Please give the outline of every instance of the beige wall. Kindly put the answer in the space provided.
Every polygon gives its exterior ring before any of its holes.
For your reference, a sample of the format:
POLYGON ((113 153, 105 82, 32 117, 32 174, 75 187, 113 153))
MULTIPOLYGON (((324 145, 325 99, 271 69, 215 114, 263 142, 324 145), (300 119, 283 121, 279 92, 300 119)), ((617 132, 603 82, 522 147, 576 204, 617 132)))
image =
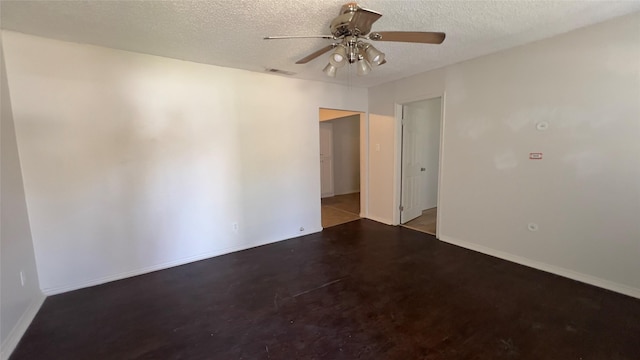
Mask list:
POLYGON ((445 113, 439 235, 443 240, 625 293, 640 297, 640 263, 637 256, 640 246, 640 109, 640 14, 634 14, 555 37, 373 88, 369 90, 371 147, 370 212, 385 222, 394 222, 394 211, 397 137, 394 122, 395 104, 433 97, 445 93, 445 113), (530 152, 544 152, 544 160, 528 160, 530 152), (549 123, 549 130, 539 131, 535 126, 542 121, 549 123), (538 231, 527 230, 530 223, 538 224, 538 231), (382 144, 379 152, 374 147, 374 143, 382 144))
POLYGON ((367 217, 374 220, 387 224, 392 224, 394 215, 394 179, 393 172, 396 170, 394 161, 395 157, 394 147, 396 146, 394 135, 395 127, 394 116, 379 115, 373 112, 369 114, 369 142, 368 146, 369 158, 369 175, 368 180, 369 184, 368 211, 367 217))
POLYGON ((321 108, 319 111, 319 120, 322 121, 328 121, 340 118, 357 115, 361 114, 361 112, 342 110, 331 109, 321 108))

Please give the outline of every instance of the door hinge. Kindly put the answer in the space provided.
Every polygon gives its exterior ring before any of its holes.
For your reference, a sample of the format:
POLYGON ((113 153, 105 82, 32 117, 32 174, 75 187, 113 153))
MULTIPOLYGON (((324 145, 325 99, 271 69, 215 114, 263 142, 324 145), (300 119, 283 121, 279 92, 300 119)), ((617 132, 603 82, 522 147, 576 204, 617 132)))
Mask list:
POLYGON ((405 210, 404 209, 404 208, 401 204, 399 207, 400 212, 401 211, 405 210))

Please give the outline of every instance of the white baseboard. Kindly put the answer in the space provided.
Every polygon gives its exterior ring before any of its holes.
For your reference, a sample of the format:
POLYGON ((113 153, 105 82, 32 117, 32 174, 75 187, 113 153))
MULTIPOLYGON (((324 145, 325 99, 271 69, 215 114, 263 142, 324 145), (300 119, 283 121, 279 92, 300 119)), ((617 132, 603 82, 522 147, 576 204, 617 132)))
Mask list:
POLYGON ((266 240, 261 242, 236 246, 217 250, 196 255, 182 258, 134 270, 116 274, 78 283, 61 286, 45 288, 42 289, 43 293, 49 296, 102 284, 152 272, 166 269, 210 258, 269 244, 323 231, 321 227, 307 230, 283 239, 273 240, 266 240))
POLYGON ((367 215, 366 218, 374 221, 382 223, 386 225, 390 225, 392 226, 394 225, 392 221, 387 219, 380 218, 375 216, 367 215))
POLYGON ((45 294, 39 294, 30 304, 3 342, 0 346, 0 360, 7 360, 15 349, 19 342, 38 312, 46 298, 45 294))
POLYGON ((446 236, 441 236, 439 240, 471 250, 512 262, 536 269, 554 274, 598 287, 640 299, 640 289, 621 284, 593 276, 556 266, 490 248, 480 245, 460 240, 446 236))
POLYGON ((334 196, 343 195, 351 194, 355 193, 359 193, 360 191, 359 187, 358 189, 343 191, 336 192, 335 191, 334 196))

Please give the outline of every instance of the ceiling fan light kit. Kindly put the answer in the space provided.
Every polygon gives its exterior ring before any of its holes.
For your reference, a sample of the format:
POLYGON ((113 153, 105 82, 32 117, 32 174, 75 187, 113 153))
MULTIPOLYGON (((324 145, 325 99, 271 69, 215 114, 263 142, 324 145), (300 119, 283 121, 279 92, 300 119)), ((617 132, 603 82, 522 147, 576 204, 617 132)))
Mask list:
POLYGON ((338 16, 332 20, 330 27, 331 35, 293 36, 272 36, 263 38, 268 40, 277 39, 312 38, 320 38, 340 41, 320 49, 296 62, 296 64, 305 64, 325 53, 333 50, 329 58, 329 64, 322 70, 327 76, 335 77, 338 69, 349 63, 356 64, 358 75, 367 75, 372 68, 386 63, 385 54, 363 40, 376 41, 387 41, 432 44, 441 44, 445 38, 445 34, 440 32, 408 32, 398 31, 370 33, 372 24, 380 18, 382 14, 360 7, 357 3, 353 2, 343 5, 338 16))
POLYGON ((363 58, 360 58, 357 62, 357 74, 361 76, 366 75, 370 72, 371 68, 371 67, 368 61, 363 58))
POLYGON ((370 44, 366 44, 365 52, 367 59, 372 65, 377 66, 381 65, 381 64, 385 59, 385 54, 381 52, 370 44))
POLYGON ((347 60, 347 51, 345 46, 341 44, 336 47, 336 48, 329 58, 329 63, 332 65, 337 68, 341 67, 345 65, 347 60))
POLYGON ((337 68, 338 67, 336 67, 330 63, 328 64, 327 64, 323 70, 323 71, 326 75, 330 77, 334 77, 336 76, 337 68))

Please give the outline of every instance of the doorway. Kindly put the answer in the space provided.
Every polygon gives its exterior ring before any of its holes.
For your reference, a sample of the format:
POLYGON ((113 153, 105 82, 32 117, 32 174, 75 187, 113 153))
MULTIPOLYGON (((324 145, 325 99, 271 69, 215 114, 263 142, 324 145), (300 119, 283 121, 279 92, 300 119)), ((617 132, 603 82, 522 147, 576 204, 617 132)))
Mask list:
POLYGON ((435 98, 407 103, 402 105, 401 141, 400 224, 409 228, 427 233, 435 236, 437 231, 438 186, 440 162, 440 141, 442 122, 442 97, 435 98))
POLYGON ((321 198, 333 197, 335 195, 334 186, 334 175, 333 170, 334 166, 333 161, 333 123, 329 121, 320 123, 320 158, 321 180, 321 198))
POLYGON ((325 228, 356 220, 361 217, 363 197, 361 195, 361 169, 362 165, 361 142, 361 128, 364 113, 320 108, 319 128, 320 140, 321 206, 321 219, 322 227, 325 228))

